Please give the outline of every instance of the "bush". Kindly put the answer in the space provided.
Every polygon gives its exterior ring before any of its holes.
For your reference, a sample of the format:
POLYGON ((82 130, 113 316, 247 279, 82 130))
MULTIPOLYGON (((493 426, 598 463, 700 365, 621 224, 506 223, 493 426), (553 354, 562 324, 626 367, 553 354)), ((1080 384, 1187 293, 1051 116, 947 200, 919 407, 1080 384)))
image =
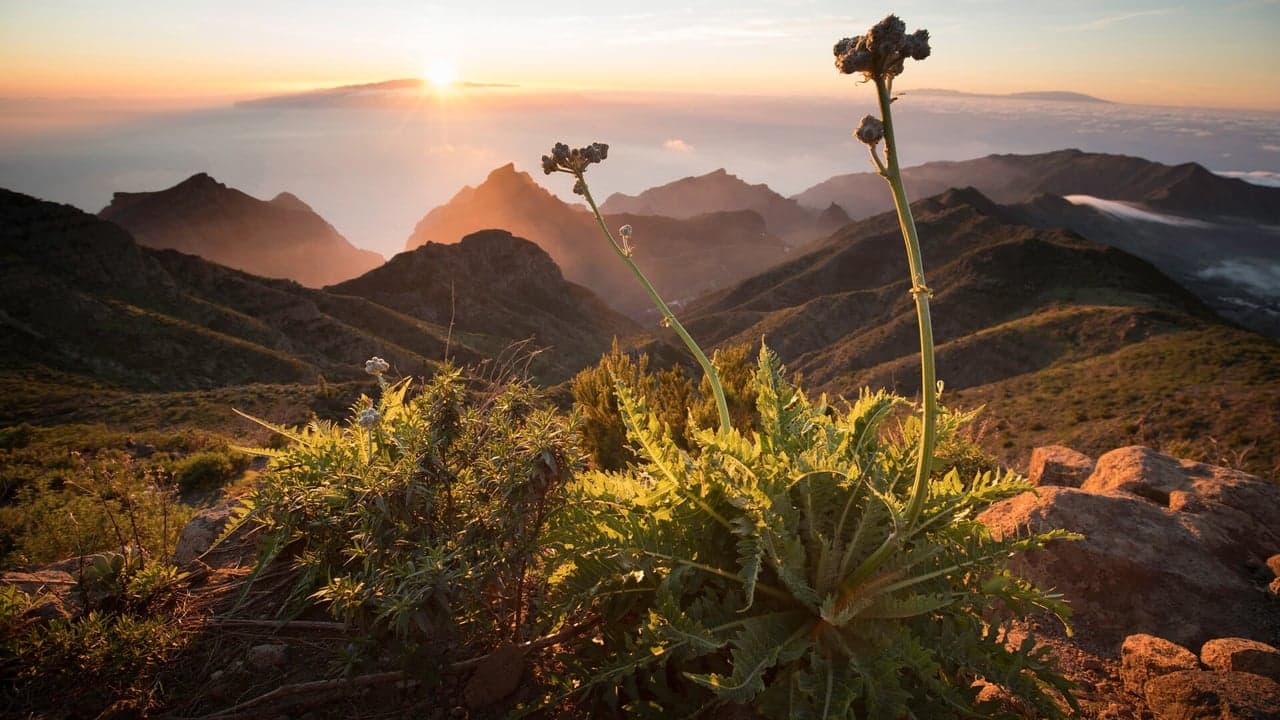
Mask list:
POLYGON ((173 474, 181 493, 202 492, 219 488, 239 477, 248 466, 248 457, 238 453, 232 455, 225 451, 210 450, 194 453, 176 462, 173 466, 173 474))
POLYGON ((334 616, 366 632, 369 637, 398 640, 402 660, 427 643, 449 640, 452 648, 489 647, 500 641, 526 639, 545 626, 539 609, 544 597, 542 538, 545 526, 563 506, 563 487, 581 461, 572 420, 558 415, 528 383, 514 379, 468 392, 462 372, 446 367, 409 400, 409 380, 386 386, 378 403, 362 398, 346 426, 317 420, 299 431, 277 428, 291 439, 288 447, 277 453, 248 502, 246 519, 266 529, 257 573, 267 567, 287 546, 298 573, 281 613, 291 615, 319 602, 334 616))
MULTIPOLYGON (((736 431, 694 430, 698 453, 683 453, 653 411, 622 382, 616 386, 627 430, 641 460, 623 473, 590 473, 574 482, 567 511, 557 523, 555 606, 564 617, 599 617, 598 639, 568 659, 560 698, 579 692, 633 716, 686 716, 718 703, 751 705, 766 718, 955 718, 997 710, 976 703, 975 679, 1000 685, 1033 706, 1041 718, 1062 716, 1052 694, 1069 686, 1031 639, 1013 651, 1002 640, 1010 619, 1045 609, 1065 618, 1066 607, 1005 570, 1004 559, 1067 534, 1050 533, 996 541, 974 517, 984 508, 1029 488, 1014 476, 985 472, 964 483, 954 470, 928 485, 917 521, 909 519, 919 434, 908 422, 896 438, 886 438, 879 425, 904 400, 884 393, 865 393, 845 412, 830 412, 785 382, 777 359, 763 349, 754 383, 760 431, 749 438, 736 431)), ((938 426, 945 442, 952 442, 957 417, 945 412, 938 426)))

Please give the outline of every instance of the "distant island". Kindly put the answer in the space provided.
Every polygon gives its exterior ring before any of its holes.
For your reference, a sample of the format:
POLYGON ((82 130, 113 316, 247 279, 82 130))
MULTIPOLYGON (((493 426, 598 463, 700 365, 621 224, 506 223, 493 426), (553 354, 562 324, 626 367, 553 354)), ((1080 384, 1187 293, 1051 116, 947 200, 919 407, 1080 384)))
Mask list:
POLYGON ((948 89, 932 88, 923 88, 906 91, 911 94, 918 95, 1015 99, 1040 100, 1068 102, 1115 104, 1114 102, 1086 94, 1067 91, 1037 91, 1002 94, 972 93, 948 89))

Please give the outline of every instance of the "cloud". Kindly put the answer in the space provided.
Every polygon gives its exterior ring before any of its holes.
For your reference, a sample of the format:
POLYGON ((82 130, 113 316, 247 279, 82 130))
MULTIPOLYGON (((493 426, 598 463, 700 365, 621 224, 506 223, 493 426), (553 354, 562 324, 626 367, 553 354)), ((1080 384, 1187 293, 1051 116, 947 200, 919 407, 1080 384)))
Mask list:
POLYGON ((1199 227, 1203 228, 1214 227, 1211 223, 1151 211, 1135 204, 1099 198, 1087 195, 1067 195, 1064 199, 1076 205, 1088 206, 1111 216, 1127 220, 1185 227, 1199 227))
POLYGON ((1064 27, 1068 30, 1103 30, 1120 23, 1139 18, 1171 14, 1174 10, 1170 8, 1159 8, 1150 10, 1107 16, 1078 24, 1064 27))
POLYGON ((669 139, 663 143, 663 147, 668 150, 676 152, 685 153, 693 152, 695 148, 693 146, 681 139, 669 139))
POLYGON ((1274 144, 1265 144, 1260 147, 1264 150, 1271 152, 1280 152, 1280 145, 1274 144))
POLYGON ((1255 185, 1280 188, 1280 172, 1275 172, 1258 170, 1256 171, 1220 171, 1216 173, 1221 176, 1240 179, 1255 185))
POLYGON ((1267 264, 1262 262, 1229 260, 1200 271, 1198 274, 1201 278, 1226 280, 1264 297, 1280 297, 1280 264, 1267 264))

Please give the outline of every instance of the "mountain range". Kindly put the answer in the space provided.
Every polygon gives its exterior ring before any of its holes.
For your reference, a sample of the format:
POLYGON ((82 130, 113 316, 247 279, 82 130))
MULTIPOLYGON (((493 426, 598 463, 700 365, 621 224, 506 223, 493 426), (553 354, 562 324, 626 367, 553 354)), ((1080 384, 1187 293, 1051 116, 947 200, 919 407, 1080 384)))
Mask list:
POLYGON ((97 215, 126 229, 141 244, 156 248, 169 248, 202 256, 208 260, 266 277, 288 278, 310 287, 320 287, 354 277, 383 263, 382 255, 355 247, 298 197, 284 192, 267 202, 220 183, 206 173, 199 173, 170 188, 155 192, 115 193, 112 202, 97 215))
POLYGON ((316 382, 321 375, 338 380, 361 377, 362 362, 373 354, 387 358, 398 373, 423 374, 447 356, 464 364, 498 356, 510 344, 532 338, 535 346, 555 349, 536 357, 531 369, 543 382, 559 382, 606 351, 615 335, 636 331, 633 323, 609 309, 585 289, 565 281, 550 258, 536 246, 500 230, 478 234, 452 246, 430 245, 400 256, 357 281, 328 290, 308 289, 292 281, 262 278, 172 250, 142 247, 121 227, 74 208, 0 190, 0 326, 4 326, 0 367, 11 371, 46 368, 138 391, 180 390, 254 383, 316 382), (445 299, 456 292, 458 312, 450 316, 445 299), (379 304, 392 293, 400 308, 379 304), (423 274, 423 266, 448 270, 423 274))
MULTIPOLYGON (((504 228, 543 247, 562 269, 566 277, 595 291, 612 307, 636 319, 656 320, 648 297, 605 240, 594 218, 584 208, 568 205, 537 184, 530 175, 509 164, 493 170, 481 185, 463 188, 449 202, 434 209, 421 219, 406 243, 408 250, 429 242, 447 243, 484 228, 504 228)), ((661 293, 677 304, 720 288, 780 261, 788 253, 785 244, 771 232, 760 212, 737 206, 704 213, 689 213, 679 217, 622 210, 605 214, 609 227, 615 231, 622 225, 634 226, 635 259, 661 293)))
MULTIPOLYGON (((1232 447, 1262 472, 1280 452, 1280 327, 1276 326, 1277 235, 1266 223, 1280 212, 1276 191, 1247 187, 1194 166, 1165 166, 1135 158, 1064 151, 1037 156, 1000 156, 907 169, 909 181, 920 191, 972 175, 979 185, 945 189, 914 203, 934 301, 939 370, 949 403, 985 406, 1003 441, 991 449, 1017 464, 1035 444, 1068 443, 1089 453, 1129 441, 1204 454, 1232 447)), ((531 369, 542 382, 557 383, 596 361, 615 337, 668 358, 684 358, 670 331, 642 329, 647 300, 583 208, 564 203, 509 164, 424 216, 406 245, 411 249, 365 272, 321 289, 248 274, 181 252, 145 247, 118 223, 14 193, 0 194, 0 326, 0 373, 45 369, 136 392, 360 378, 360 361, 378 353, 405 373, 425 373, 447 355, 463 363, 479 362, 526 338, 551 351, 535 355, 531 369)), ((868 384, 916 394, 917 338, 895 215, 869 212, 873 191, 887 205, 888 191, 875 175, 834 178, 791 200, 718 171, 609 201, 608 225, 632 224, 635 255, 699 340, 710 346, 768 342, 812 389, 847 395, 868 384), (778 234, 790 217, 813 234, 810 241, 790 247, 778 234)), ((244 195, 197 175, 195 186, 169 196, 187 200, 244 195)), ((181 218, 191 205, 165 208, 157 192, 144 198, 153 215, 181 218)), ((259 203, 303 213, 295 198, 259 203)))

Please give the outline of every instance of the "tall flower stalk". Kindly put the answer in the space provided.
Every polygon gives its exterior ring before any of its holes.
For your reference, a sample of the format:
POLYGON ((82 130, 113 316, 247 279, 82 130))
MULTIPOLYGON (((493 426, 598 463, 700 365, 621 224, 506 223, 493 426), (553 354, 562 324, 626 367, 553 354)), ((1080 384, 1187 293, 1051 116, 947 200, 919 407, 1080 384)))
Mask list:
POLYGON ((929 32, 922 29, 907 35, 905 23, 894 15, 889 15, 862 35, 840 40, 834 47, 835 66, 843 74, 859 74, 876 86, 880 117, 865 116, 853 135, 868 146, 871 159, 878 172, 888 183, 892 193, 909 264, 911 288, 918 320, 921 354, 922 425, 915 479, 905 519, 908 529, 913 526, 919 515, 927 491, 936 440, 936 429, 938 412, 934 344, 929 304, 931 293, 925 281, 920 242, 903 181, 892 116, 892 86, 895 77, 902 72, 907 59, 924 60, 930 55, 929 32), (878 146, 882 140, 885 146, 885 158, 880 157, 878 146))
POLYGON ((545 173, 563 172, 573 175, 575 179, 574 192, 584 197, 603 234, 619 257, 628 267, 643 287, 663 317, 663 324, 673 329, 697 361, 708 378, 718 411, 721 432, 726 432, 732 427, 722 383, 717 372, 705 353, 680 322, 633 259, 632 230, 630 224, 620 227, 621 244, 613 235, 602 216, 585 180, 585 172, 589 166, 603 161, 607 157, 608 145, 596 142, 584 147, 571 149, 565 143, 555 143, 550 154, 542 157, 542 167, 545 173))

